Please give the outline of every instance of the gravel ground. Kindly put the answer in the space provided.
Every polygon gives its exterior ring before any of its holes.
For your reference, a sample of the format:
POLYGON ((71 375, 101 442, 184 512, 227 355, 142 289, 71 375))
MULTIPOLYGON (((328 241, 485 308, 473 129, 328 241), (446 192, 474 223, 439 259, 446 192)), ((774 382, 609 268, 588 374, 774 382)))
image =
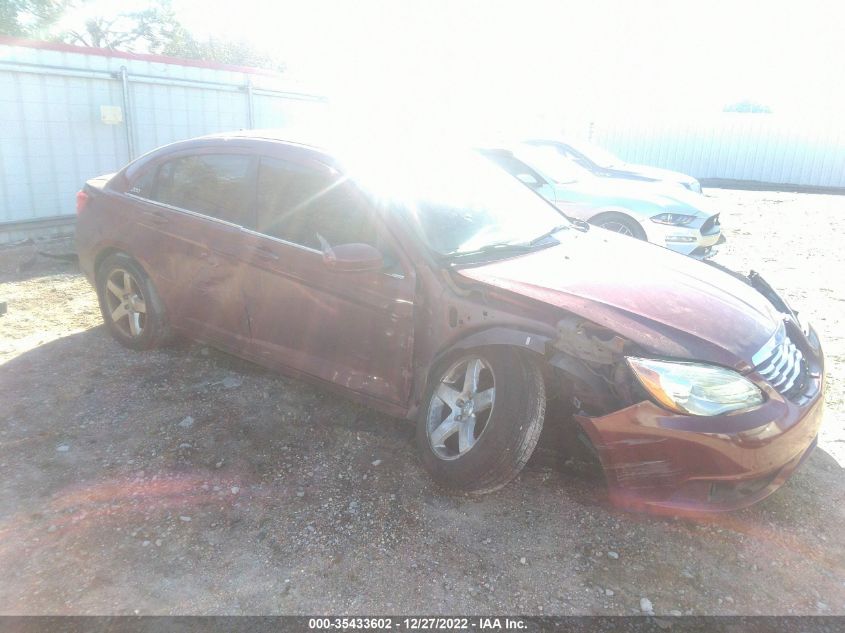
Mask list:
MULTIPOLYGON (((0 251, 0 299, 10 303, 0 323, 0 614, 173 614, 416 613, 635 614, 650 604, 656 614, 845 614, 845 383, 843 256, 837 237, 845 232, 845 197, 783 193, 707 190, 721 210, 728 241, 717 260, 741 270, 758 269, 815 323, 826 348, 829 384, 825 425, 818 449, 778 493, 749 510, 693 520, 658 518, 609 508, 601 482, 550 432, 522 476, 501 491, 481 498, 446 496, 433 489, 414 457, 412 427, 298 381, 281 377, 208 348, 185 343, 164 351, 133 353, 114 344, 101 325, 93 291, 71 264, 34 255, 34 246, 0 251)), ((549 430, 563 423, 550 415, 549 430)))

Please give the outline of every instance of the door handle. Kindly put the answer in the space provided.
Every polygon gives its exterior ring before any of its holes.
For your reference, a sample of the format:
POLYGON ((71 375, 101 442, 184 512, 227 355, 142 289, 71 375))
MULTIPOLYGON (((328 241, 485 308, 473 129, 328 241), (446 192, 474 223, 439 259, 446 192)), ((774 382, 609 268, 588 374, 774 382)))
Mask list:
POLYGON ((275 261, 280 259, 279 255, 276 254, 266 249, 262 248, 256 248, 256 254, 262 259, 275 261))
POLYGON ((161 212, 152 212, 152 221, 157 224, 166 224, 170 222, 169 217, 165 213, 161 212))
POLYGON ((198 257, 206 264, 211 267, 217 267, 219 264, 219 260, 215 257, 213 257, 209 251, 199 251, 198 257))

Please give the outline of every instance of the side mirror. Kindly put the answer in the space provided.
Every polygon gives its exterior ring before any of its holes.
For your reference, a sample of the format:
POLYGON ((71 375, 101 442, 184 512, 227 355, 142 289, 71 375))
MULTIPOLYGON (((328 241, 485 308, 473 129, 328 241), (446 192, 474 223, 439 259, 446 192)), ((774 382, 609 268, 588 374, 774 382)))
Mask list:
POLYGON ((383 258, 381 253, 371 245, 360 243, 349 243, 323 248, 323 261, 327 268, 339 272, 372 272, 381 270, 383 266, 383 258))

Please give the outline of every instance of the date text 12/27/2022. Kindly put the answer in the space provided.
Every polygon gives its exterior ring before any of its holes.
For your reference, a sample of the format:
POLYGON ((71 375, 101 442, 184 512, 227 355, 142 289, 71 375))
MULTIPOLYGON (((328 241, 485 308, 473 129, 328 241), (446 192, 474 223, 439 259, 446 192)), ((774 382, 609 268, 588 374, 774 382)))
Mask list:
POLYGON ((430 630, 435 631, 480 630, 501 631, 508 630, 517 631, 526 629, 527 623, 522 618, 498 617, 462 617, 333 617, 309 618, 308 629, 318 631, 359 629, 364 630, 430 630))

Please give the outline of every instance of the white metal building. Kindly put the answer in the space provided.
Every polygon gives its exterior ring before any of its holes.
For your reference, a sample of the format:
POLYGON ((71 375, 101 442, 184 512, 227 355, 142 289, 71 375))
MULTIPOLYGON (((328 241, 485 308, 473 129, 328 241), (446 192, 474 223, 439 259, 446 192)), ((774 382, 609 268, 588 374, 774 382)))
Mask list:
MULTIPOLYGON (((75 193, 89 177, 116 171, 134 157, 169 142, 215 132, 251 128, 299 126, 324 118, 327 99, 296 86, 277 74, 257 69, 0 37, 0 243, 70 231, 74 218, 75 193)), ((571 134, 589 137, 620 155, 623 159, 681 171, 708 182, 734 182, 744 187, 754 183, 845 191, 845 127, 838 118, 821 122, 810 117, 788 119, 768 114, 717 113, 709 115, 646 118, 622 111, 615 116, 586 114, 566 127, 571 134)))
POLYGON ((591 132, 593 140, 631 162, 647 164, 687 173, 707 182, 734 183, 739 186, 753 186, 757 183, 807 190, 839 190, 845 194, 845 126, 841 117, 810 115, 802 117, 763 113, 721 112, 707 115, 664 117, 616 117, 594 122, 591 132))
POLYGON ((47 235, 68 232, 75 217, 75 192, 91 176, 114 172, 138 155, 167 143, 204 134, 230 130, 297 125, 321 115, 326 99, 302 90, 276 74, 257 69, 186 60, 0 37, 0 243, 18 240, 33 235, 47 235))

